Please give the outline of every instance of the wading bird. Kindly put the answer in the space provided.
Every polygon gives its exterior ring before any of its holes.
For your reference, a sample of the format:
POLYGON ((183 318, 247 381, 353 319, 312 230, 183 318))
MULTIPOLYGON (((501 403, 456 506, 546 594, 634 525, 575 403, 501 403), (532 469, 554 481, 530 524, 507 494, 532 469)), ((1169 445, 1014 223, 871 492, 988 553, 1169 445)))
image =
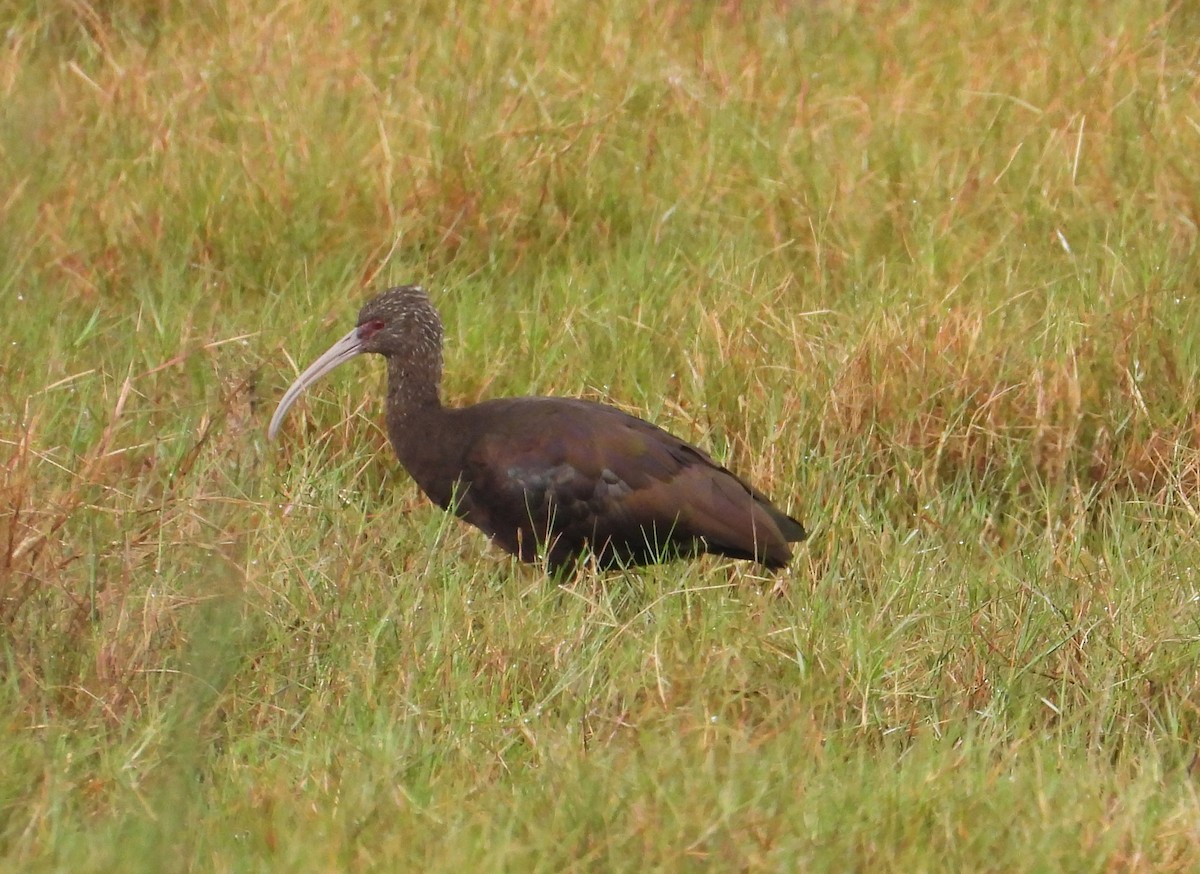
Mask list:
POLYGON ((776 571, 791 559, 789 544, 807 537, 801 523, 772 506, 768 498, 715 462, 709 455, 653 425, 610 406, 576 399, 533 397, 490 400, 462 408, 444 407, 440 399, 443 328, 438 312, 421 286, 402 286, 385 291, 362 307, 356 326, 311 364, 285 392, 270 422, 268 437, 273 440, 288 409, 306 388, 345 361, 367 352, 383 355, 387 362, 387 427, 389 439, 403 467, 432 501, 485 532, 494 542, 526 562, 543 555, 551 574, 570 569, 581 557, 591 554, 601 568, 641 565, 705 552, 757 562, 776 571))

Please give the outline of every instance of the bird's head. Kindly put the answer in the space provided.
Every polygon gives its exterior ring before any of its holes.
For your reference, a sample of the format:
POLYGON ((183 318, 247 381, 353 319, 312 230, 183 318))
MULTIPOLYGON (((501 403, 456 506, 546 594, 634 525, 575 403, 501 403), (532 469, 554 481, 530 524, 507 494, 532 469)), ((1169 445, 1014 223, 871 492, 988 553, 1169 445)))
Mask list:
POLYGON ((268 431, 268 439, 274 439, 286 412, 304 390, 341 364, 364 353, 375 353, 406 362, 425 364, 435 368, 435 374, 440 373, 440 367, 443 332, 440 318, 424 289, 415 285, 392 288, 378 295, 361 308, 356 326, 310 365, 285 392, 272 418, 268 431))
POLYGON ((414 356, 440 354, 443 337, 443 330, 440 317, 422 286, 410 285, 391 288, 369 301, 361 308, 355 329, 348 336, 356 337, 360 352, 372 352, 390 356, 414 356))

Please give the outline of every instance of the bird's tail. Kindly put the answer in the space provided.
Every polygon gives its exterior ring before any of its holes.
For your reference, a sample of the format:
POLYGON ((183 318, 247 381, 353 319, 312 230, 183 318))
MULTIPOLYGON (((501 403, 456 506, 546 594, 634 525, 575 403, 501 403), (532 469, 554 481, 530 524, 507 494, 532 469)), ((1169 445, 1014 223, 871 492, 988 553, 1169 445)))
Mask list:
POLYGON ((768 511, 787 542, 801 542, 807 538, 808 533, 800 522, 772 506, 768 506, 768 511))

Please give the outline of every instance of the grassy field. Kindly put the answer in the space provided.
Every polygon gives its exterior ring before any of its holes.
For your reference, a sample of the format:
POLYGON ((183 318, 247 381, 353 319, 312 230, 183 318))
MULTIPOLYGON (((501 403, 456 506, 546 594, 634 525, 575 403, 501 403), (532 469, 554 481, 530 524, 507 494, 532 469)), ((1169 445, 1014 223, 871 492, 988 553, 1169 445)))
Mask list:
POLYGON ((380 3, 129 0, 3 0, 0 20, 0 869, 15 871, 647 870, 1138 871, 1200 869, 1200 14, 1190 2, 664 2, 380 3), (583 572, 559 587, 426 502, 394 460, 382 431, 381 362, 364 359, 321 384, 268 446, 265 423, 295 372, 351 326, 360 302, 389 283, 426 283, 447 320, 447 400, 551 393, 609 400, 709 449, 807 523, 813 535, 780 577, 711 558, 623 575, 583 572))

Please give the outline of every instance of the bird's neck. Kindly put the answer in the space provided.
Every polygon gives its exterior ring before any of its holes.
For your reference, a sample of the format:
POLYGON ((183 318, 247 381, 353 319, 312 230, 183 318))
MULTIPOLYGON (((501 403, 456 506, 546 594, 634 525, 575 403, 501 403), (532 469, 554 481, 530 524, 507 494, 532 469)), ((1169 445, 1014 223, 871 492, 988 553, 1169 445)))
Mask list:
POLYGON ((441 368, 440 354, 420 361, 388 358, 387 393, 387 413, 389 420, 404 420, 415 414, 427 413, 441 409, 440 392, 441 368))
POLYGON ((442 409, 442 397, 439 392, 439 385, 442 380, 442 357, 438 356, 419 361, 392 358, 388 360, 388 435, 397 454, 407 467, 407 457, 420 447, 421 442, 431 438, 427 431, 431 421, 437 419, 442 409))
POLYGON ((440 358, 421 363, 389 361, 388 374, 387 427, 389 439, 401 463, 422 489, 441 506, 448 506, 452 482, 448 478, 443 483, 439 464, 448 442, 453 442, 454 434, 447 431, 451 412, 441 405, 439 389, 441 371, 440 358))

